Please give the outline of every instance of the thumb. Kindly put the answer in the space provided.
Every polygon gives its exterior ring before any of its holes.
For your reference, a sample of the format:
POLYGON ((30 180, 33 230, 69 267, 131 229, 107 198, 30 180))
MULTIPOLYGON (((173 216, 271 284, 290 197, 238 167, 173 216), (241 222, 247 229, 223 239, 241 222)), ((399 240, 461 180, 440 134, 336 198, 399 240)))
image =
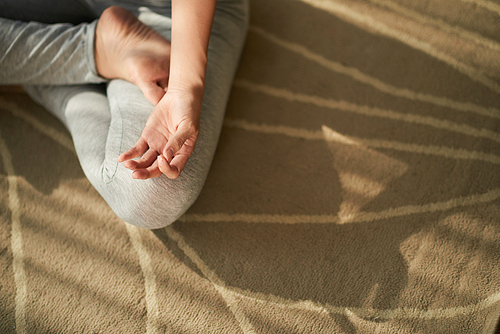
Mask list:
POLYGON ((148 81, 144 81, 142 82, 138 82, 137 85, 141 90, 146 98, 147 98, 155 107, 165 94, 166 93, 164 89, 165 88, 160 87, 156 82, 148 81))

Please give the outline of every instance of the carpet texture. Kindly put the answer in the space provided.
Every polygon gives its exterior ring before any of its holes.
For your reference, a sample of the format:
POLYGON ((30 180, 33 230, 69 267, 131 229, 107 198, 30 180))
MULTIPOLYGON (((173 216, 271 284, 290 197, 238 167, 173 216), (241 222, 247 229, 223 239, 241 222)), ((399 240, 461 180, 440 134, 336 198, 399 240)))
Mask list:
POLYGON ((22 93, 4 92, 0 94, 0 333, 475 333, 495 333, 500 311, 500 2, 496 0, 271 0, 252 0, 250 30, 230 100, 216 156, 204 188, 197 202, 180 220, 168 228, 152 231, 138 229, 119 220, 85 178, 75 155, 69 134, 56 119, 22 93))

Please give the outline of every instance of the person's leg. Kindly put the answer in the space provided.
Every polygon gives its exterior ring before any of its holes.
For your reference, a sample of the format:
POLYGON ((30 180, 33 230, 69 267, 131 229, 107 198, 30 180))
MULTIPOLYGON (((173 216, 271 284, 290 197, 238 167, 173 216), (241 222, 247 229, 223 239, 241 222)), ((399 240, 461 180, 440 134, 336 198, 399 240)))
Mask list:
MULTIPOLYGON (((116 161, 119 154, 133 146, 139 137, 153 108, 152 104, 148 102, 137 86, 122 80, 112 80, 107 87, 107 106, 104 91, 89 92, 83 87, 40 87, 29 90, 30 94, 60 117, 71 132, 79 158, 85 173, 91 182, 119 217, 132 224, 147 228, 161 228, 173 222, 187 210, 197 197, 205 181, 217 144, 232 83, 246 34, 248 21, 248 5, 246 1, 226 1, 220 0, 217 6, 209 48, 205 94, 202 107, 200 133, 195 150, 178 179, 171 180, 164 176, 146 180, 133 180, 130 171, 116 161)), ((170 39, 170 19, 145 9, 139 15, 142 21, 151 26, 166 38, 170 39)))
POLYGON ((62 84, 95 83, 106 81, 97 74, 94 59, 94 36, 97 21, 88 24, 86 23, 75 26, 68 24, 59 24, 51 25, 35 22, 23 22, 0 18, 0 84, 8 85, 27 84, 62 84))
POLYGON ((69 84, 99 82, 105 81, 96 73, 94 58, 94 38, 97 15, 81 0, 1 0, 0 8, 0 84, 69 84), (48 23, 60 23, 51 25, 48 23))

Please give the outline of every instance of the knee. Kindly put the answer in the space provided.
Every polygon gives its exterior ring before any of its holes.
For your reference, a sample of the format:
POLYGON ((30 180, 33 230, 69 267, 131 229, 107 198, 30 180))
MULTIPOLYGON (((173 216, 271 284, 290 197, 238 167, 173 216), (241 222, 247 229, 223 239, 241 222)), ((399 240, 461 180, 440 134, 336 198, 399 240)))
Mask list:
POLYGON ((147 185, 142 184, 133 191, 129 190, 128 195, 122 194, 120 200, 116 200, 109 203, 114 212, 127 223, 143 228, 150 229, 157 229, 165 227, 171 224, 184 214, 194 202, 198 196, 202 187, 198 185, 170 182, 163 177, 160 183, 158 179, 149 180, 147 185))

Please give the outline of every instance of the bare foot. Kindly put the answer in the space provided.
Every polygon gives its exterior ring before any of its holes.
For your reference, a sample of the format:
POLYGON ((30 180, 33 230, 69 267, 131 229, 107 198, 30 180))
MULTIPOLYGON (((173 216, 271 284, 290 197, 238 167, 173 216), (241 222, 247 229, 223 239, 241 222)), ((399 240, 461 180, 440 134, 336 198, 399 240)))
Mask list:
POLYGON ((141 89, 148 100, 156 105, 164 95, 168 83, 170 56, 170 42, 141 22, 131 13, 125 9, 117 6, 113 6, 106 9, 101 16, 96 27, 95 48, 95 60, 98 73, 105 78, 111 79, 120 78, 136 84, 141 89))

